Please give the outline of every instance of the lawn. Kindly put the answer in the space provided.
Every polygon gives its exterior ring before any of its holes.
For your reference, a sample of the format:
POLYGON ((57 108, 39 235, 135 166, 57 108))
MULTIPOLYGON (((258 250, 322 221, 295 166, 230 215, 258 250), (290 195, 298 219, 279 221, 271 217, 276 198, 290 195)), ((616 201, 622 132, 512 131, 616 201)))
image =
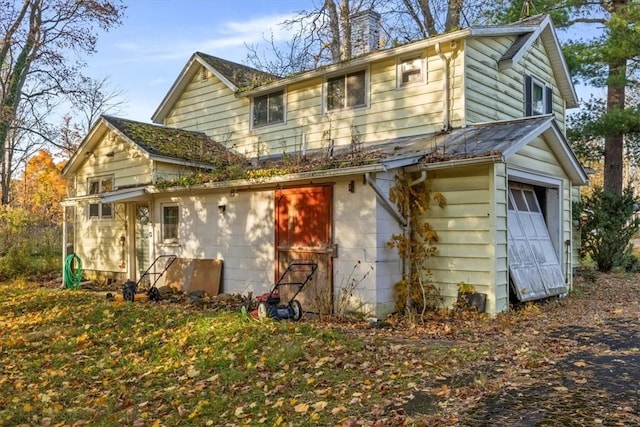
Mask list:
POLYGON ((462 313, 440 313, 417 325, 391 321, 388 328, 371 328, 364 322, 348 322, 331 319, 288 321, 260 321, 240 312, 165 303, 108 301, 97 292, 53 289, 23 281, 0 284, 0 354, 3 374, 0 378, 0 425, 269 425, 380 425, 442 425, 463 424, 468 410, 484 398, 509 386, 531 384, 536 369, 544 369, 579 348, 579 343, 563 340, 549 341, 547 331, 560 326, 593 322, 594 316, 638 318, 637 287, 635 278, 601 276, 596 284, 583 283, 568 298, 524 307, 493 319, 462 313), (612 294, 635 299, 631 302, 605 297, 612 294))

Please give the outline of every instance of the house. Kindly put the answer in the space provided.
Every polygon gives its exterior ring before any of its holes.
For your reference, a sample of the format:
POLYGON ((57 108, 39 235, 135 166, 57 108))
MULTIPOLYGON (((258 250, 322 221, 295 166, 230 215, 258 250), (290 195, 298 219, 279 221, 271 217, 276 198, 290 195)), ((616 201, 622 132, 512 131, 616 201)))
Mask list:
MULTIPOLYGON (((447 306, 455 302, 461 282, 486 295, 486 312, 497 313, 508 309, 510 297, 525 301, 567 293, 578 258, 572 223, 572 202, 588 178, 565 140, 566 110, 577 106, 577 98, 550 17, 536 16, 510 25, 468 28, 379 51, 372 25, 353 25, 373 32, 353 38, 364 52, 351 60, 283 78, 198 52, 189 59, 152 117, 153 125, 105 116, 97 122, 63 171, 70 183, 65 221, 74 227, 66 234, 89 274, 120 280, 140 277, 156 256, 173 254, 182 259, 222 259, 221 291, 259 294, 269 290, 292 259, 307 259, 319 263, 317 274, 300 296, 305 310, 330 312, 343 303, 368 315, 381 317, 395 310, 394 287, 408 267, 388 243, 394 235, 412 235, 406 218, 389 198, 397 176, 409 177, 412 184, 422 183, 447 201, 441 207, 434 203, 424 216, 438 236, 436 252, 423 267, 424 278, 437 286, 447 306)), ((361 14, 359 19, 376 21, 375 12, 361 14)))

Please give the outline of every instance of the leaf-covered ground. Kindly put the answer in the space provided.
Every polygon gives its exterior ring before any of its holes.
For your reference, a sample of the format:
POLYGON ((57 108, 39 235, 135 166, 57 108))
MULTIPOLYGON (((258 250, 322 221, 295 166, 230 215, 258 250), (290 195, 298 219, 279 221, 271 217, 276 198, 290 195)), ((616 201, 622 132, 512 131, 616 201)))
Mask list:
POLYGON ((295 425, 392 426, 397 425, 460 426, 611 425, 640 425, 640 284, 637 276, 604 275, 594 283, 580 281, 569 297, 526 306, 492 319, 461 313, 440 314, 416 325, 393 321, 385 328, 370 328, 367 324, 304 319, 300 323, 255 320, 236 311, 195 308, 186 304, 124 303, 110 302, 93 292, 48 289, 31 282, 0 283, 0 425, 210 425, 295 425))

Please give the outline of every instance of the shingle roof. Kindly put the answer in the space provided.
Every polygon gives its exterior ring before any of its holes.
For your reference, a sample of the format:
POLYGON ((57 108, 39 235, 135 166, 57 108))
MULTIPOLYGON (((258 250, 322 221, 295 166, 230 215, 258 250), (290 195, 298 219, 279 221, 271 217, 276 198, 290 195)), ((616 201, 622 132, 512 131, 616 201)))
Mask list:
POLYGON ((195 52, 199 57, 224 76, 228 80, 238 88, 251 88, 278 78, 277 76, 240 64, 200 52, 195 52))
POLYGON ((225 165, 245 162, 244 157, 234 153, 201 132, 191 131, 151 124, 111 116, 103 115, 103 119, 129 139, 151 155, 167 157, 191 162, 206 163, 216 165, 225 165))

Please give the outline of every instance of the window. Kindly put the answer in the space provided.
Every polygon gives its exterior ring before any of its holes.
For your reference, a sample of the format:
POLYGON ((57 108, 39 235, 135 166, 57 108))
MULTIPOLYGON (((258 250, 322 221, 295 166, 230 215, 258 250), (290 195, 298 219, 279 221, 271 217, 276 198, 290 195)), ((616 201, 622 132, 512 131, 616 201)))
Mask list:
POLYGON ((361 106, 365 106, 365 70, 355 72, 331 78, 327 80, 327 89, 326 106, 328 111, 345 108, 361 106))
POLYGON ((399 86, 403 86, 408 84, 420 82, 424 81, 423 71, 424 63, 423 59, 419 57, 410 58, 401 60, 398 67, 398 80, 399 86))
POLYGON ((547 114, 551 114, 553 111, 552 107, 553 99, 553 95, 552 88, 546 86, 538 80, 530 76, 525 76, 525 116, 531 116, 547 114))
POLYGON ((172 241, 174 242, 178 240, 179 209, 177 205, 165 205, 162 209, 162 237, 164 241, 172 241))
POLYGON ((274 123, 282 123, 284 120, 284 91, 279 91, 263 95, 254 97, 253 106, 253 126, 256 127, 274 123))
MULTIPOLYGON (((88 195, 97 195, 108 192, 113 191, 113 177, 100 177, 98 178, 92 178, 88 180, 88 195)), ((88 214, 89 218, 113 218, 113 209, 112 204, 106 203, 90 203, 88 207, 88 214)))

